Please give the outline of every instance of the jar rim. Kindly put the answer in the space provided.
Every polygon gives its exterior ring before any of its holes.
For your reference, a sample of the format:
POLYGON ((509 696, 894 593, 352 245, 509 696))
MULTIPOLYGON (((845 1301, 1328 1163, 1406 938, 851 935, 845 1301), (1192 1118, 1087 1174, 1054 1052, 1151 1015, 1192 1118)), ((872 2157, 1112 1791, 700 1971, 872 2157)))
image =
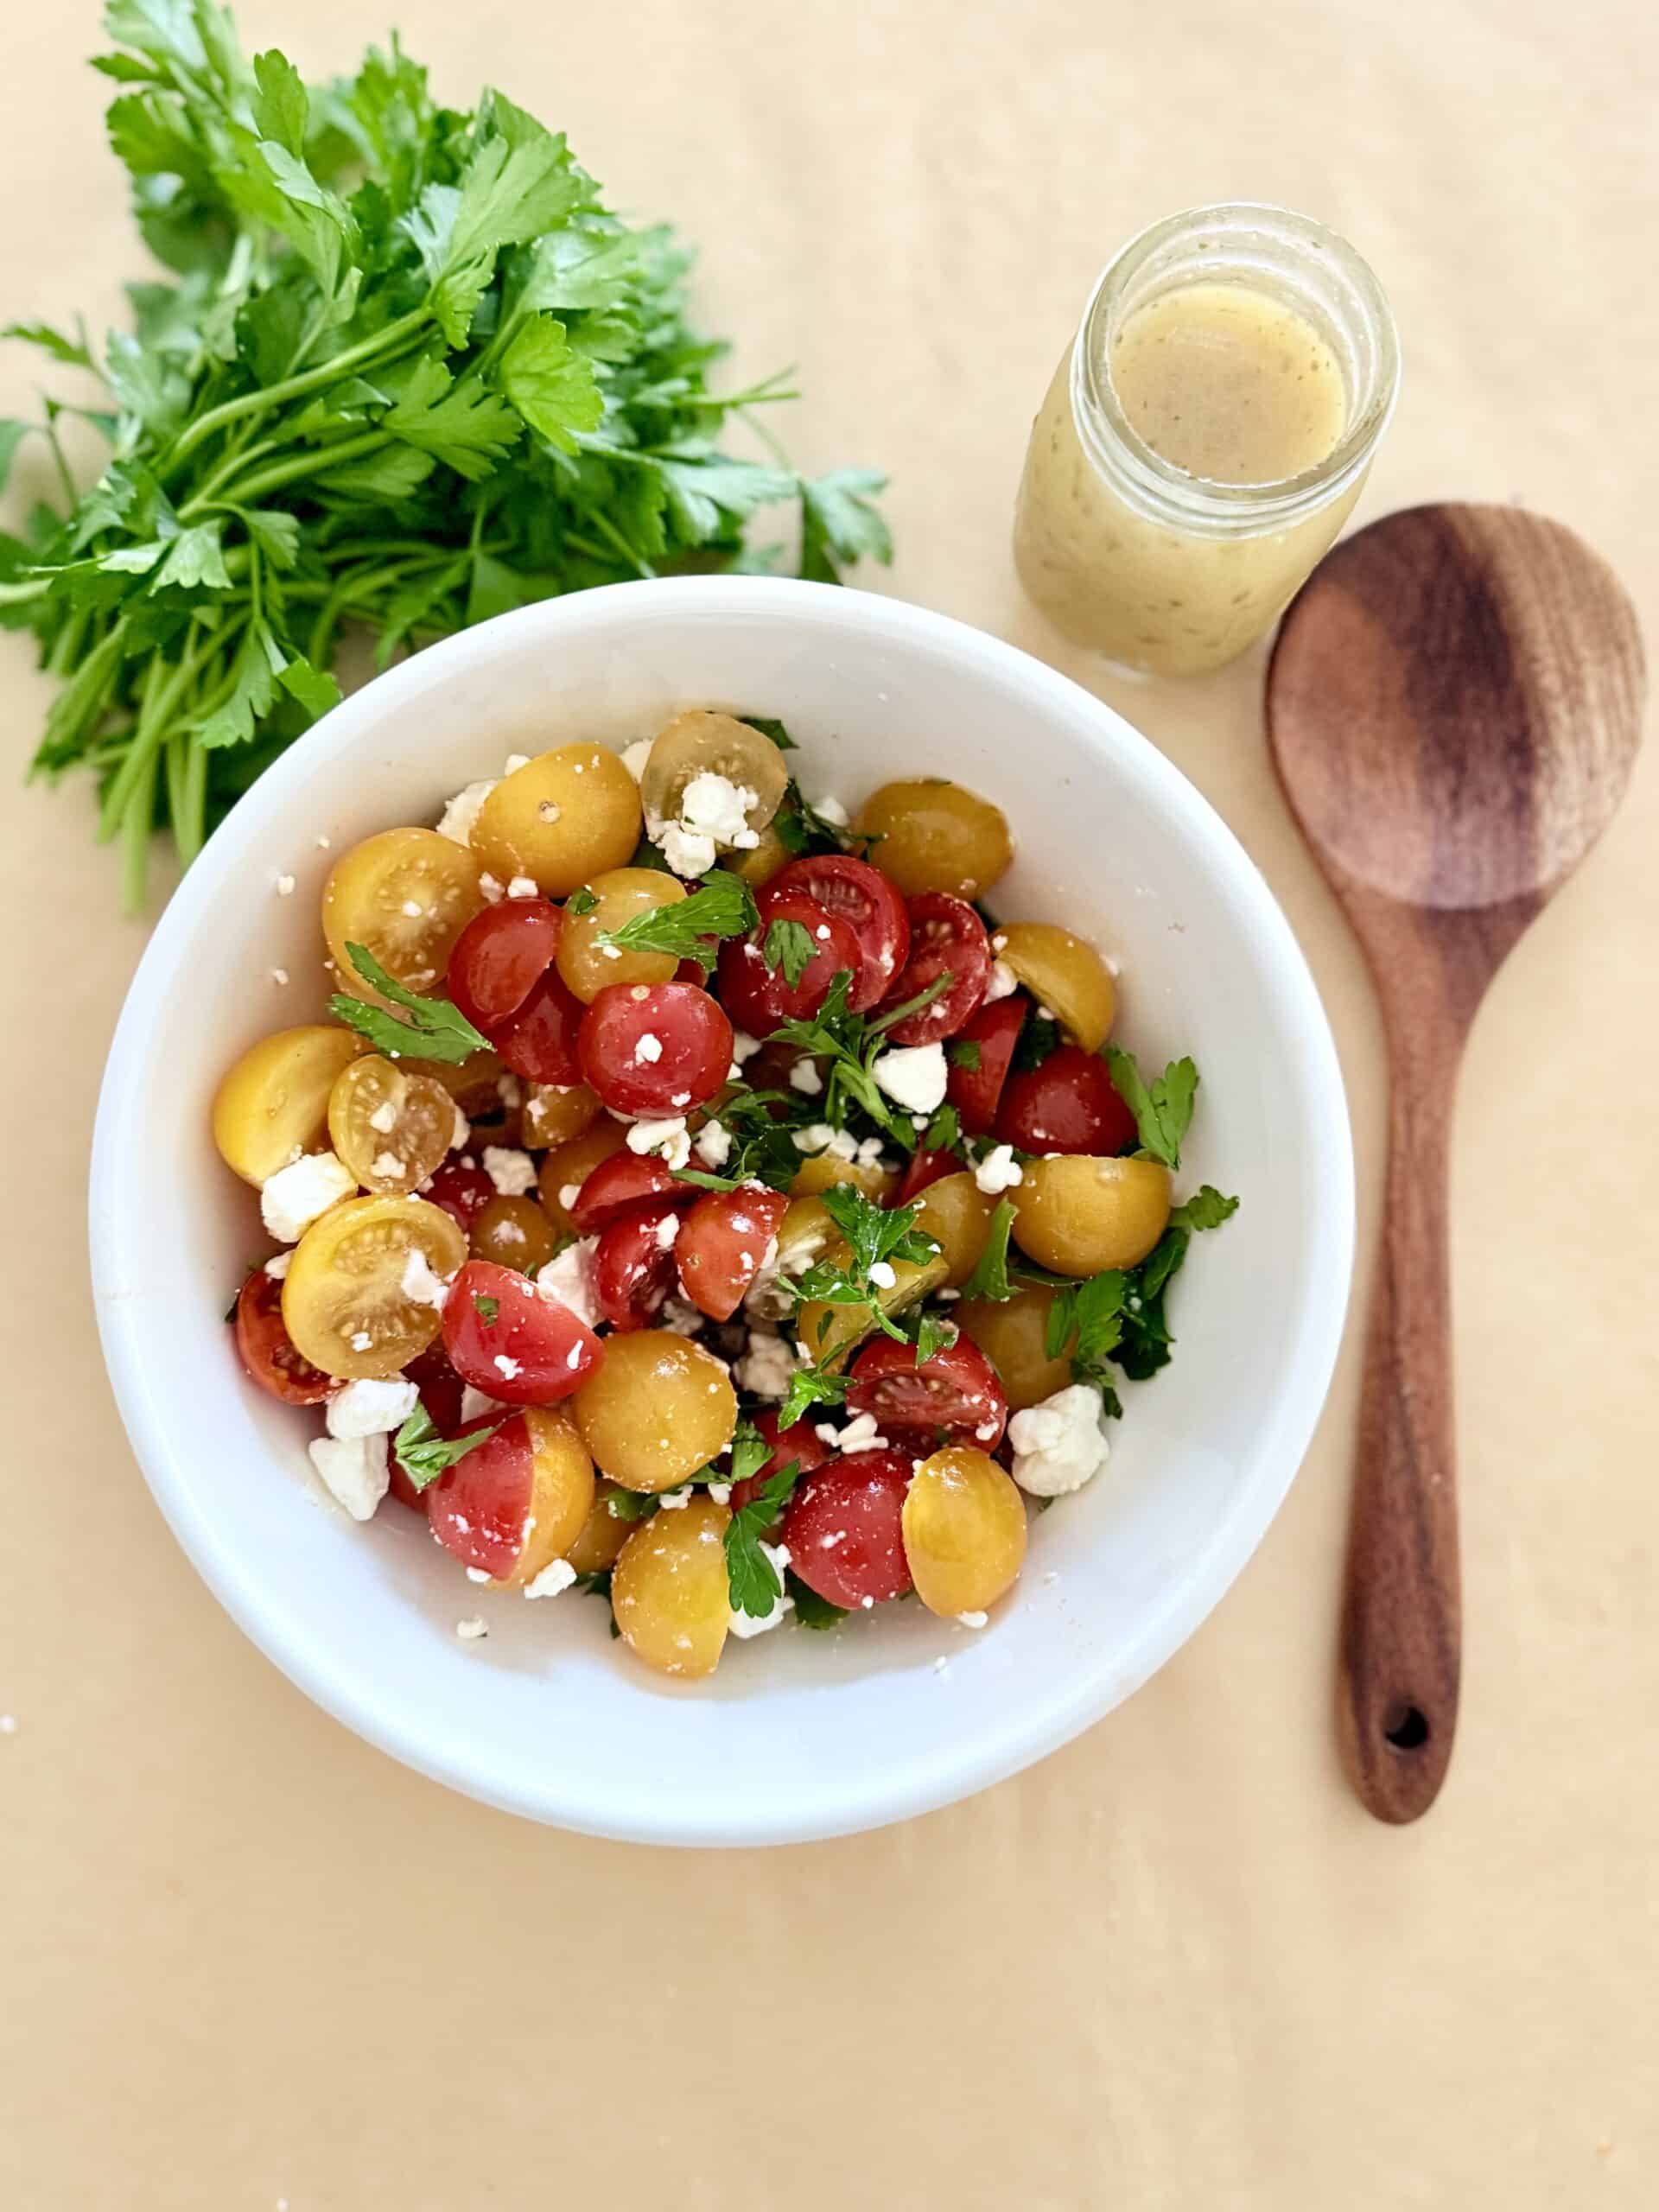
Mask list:
POLYGON ((1127 487, 1157 519, 1190 532, 1197 527, 1221 536, 1288 526, 1326 505, 1363 474, 1394 410, 1401 378, 1397 332, 1386 296, 1370 266, 1344 236, 1308 217, 1274 203, 1238 201, 1212 204, 1180 212, 1144 229, 1119 250, 1098 278, 1076 334, 1071 366, 1071 408, 1080 442, 1096 467, 1122 491, 1127 487), (1103 342, 1113 315, 1148 261, 1185 238, 1245 238, 1254 235, 1322 258, 1368 342, 1367 372, 1343 436, 1324 459, 1293 476, 1264 483, 1230 484, 1195 475, 1156 452, 1128 421, 1112 381, 1109 346, 1103 342))

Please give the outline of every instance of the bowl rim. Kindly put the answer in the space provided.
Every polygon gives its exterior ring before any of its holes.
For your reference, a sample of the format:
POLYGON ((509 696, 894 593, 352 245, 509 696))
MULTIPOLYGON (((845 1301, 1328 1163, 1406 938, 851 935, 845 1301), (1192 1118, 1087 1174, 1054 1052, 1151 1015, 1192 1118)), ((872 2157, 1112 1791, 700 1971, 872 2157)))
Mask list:
POLYGON ((1017 1772, 1057 1749, 1132 1695, 1200 1626, 1249 1561, 1289 1491, 1325 1405, 1344 1332, 1355 1251, 1355 1183, 1351 1126, 1337 1049, 1311 971, 1283 911, 1237 837, 1195 785, 1112 706, 1023 650, 961 620, 893 597, 791 579, 726 575, 645 580, 599 588, 506 613, 440 642, 376 677, 330 711, 270 767, 215 833, 170 899, 138 963, 114 1032, 100 1090, 92 1149, 88 1213, 95 1313, 115 1402, 145 1481, 185 1554, 238 1626, 296 1686, 334 1719, 404 1764, 484 1803, 580 1834, 645 1843, 721 1847, 810 1840, 863 1831, 952 1803, 1017 1772), (1256 941, 1279 1015, 1299 1044, 1295 1073, 1306 1101, 1319 1205, 1306 1284, 1273 1416, 1252 1440, 1235 1502, 1117 1662, 1039 1692, 996 1732, 949 1744, 892 1779, 847 1773, 809 1802, 715 1818, 613 1789, 609 1804, 556 1774, 505 1776, 464 1752, 435 1753, 419 1726, 338 1674, 327 1653, 282 1631, 265 1601, 259 1580, 176 1477, 174 1433, 145 1384, 138 1320, 130 1300, 109 1296, 99 1260, 128 1187, 117 1155, 146 1065, 144 1046, 185 942, 258 850, 265 815, 434 683, 492 662, 507 638, 536 637, 549 645, 614 611, 620 594, 640 619, 657 610, 692 616, 734 609, 964 658, 1021 686, 1033 701, 1086 719, 1103 763, 1165 810, 1179 814, 1202 863, 1215 869, 1256 941))

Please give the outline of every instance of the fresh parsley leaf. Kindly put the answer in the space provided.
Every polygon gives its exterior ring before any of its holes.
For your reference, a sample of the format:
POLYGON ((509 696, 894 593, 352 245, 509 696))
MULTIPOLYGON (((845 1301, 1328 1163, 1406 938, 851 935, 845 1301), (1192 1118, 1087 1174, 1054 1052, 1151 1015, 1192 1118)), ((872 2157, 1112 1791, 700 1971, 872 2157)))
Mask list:
POLYGON ((565 912, 569 917, 579 918, 595 910, 599 903, 596 894, 588 886, 582 886, 570 894, 565 904, 565 912))
POLYGON ((815 1591, 791 1568, 785 1571, 785 1592, 793 1601, 796 1618, 804 1628, 819 1631, 834 1629, 849 1617, 848 1609, 837 1606, 815 1591))
POLYGON ((892 559, 892 542, 887 525, 872 501, 886 486, 887 478, 868 470, 842 469, 802 486, 802 575, 821 582, 839 582, 840 566, 868 556, 887 564, 892 559))
POLYGON ((1137 1272, 1124 1304, 1122 1342, 1111 1357, 1132 1380, 1145 1380, 1169 1362, 1173 1338, 1164 1312, 1166 1287, 1184 1262, 1190 1243, 1189 1232, 1181 1229, 1171 1229, 1137 1272))
POLYGON ((572 1587, 582 1594, 589 1594, 602 1597, 608 1602, 612 1595, 612 1569, 605 1569, 578 1575, 572 1587))
MULTIPOLYGON (((936 1240, 913 1228, 920 1207, 885 1208, 852 1185, 842 1185, 824 1191, 821 1201, 846 1240, 846 1262, 820 1260, 791 1287, 801 1306, 814 1302, 866 1307, 872 1324, 891 1337, 903 1340, 905 1331, 887 1313, 884 1300, 885 1283, 876 1279, 876 1271, 889 1272, 895 1262, 925 1264, 938 1255, 936 1240)), ((827 1332, 827 1316, 819 1338, 827 1332)))
POLYGON ((765 1618, 782 1593, 782 1584, 772 1561, 760 1548, 760 1541, 789 1499, 802 1473, 799 1461, 789 1462, 769 1477, 756 1497, 734 1514, 724 1536, 730 1600, 734 1609, 753 1618, 765 1618))
POLYGON ((499 1303, 494 1297, 487 1295, 476 1295, 474 1300, 474 1306, 481 1321, 487 1326, 493 1325, 499 1319, 499 1303))
POLYGON ((772 1456, 773 1448, 752 1421, 745 1417, 739 1420, 730 1449, 731 1471, 727 1478, 734 1484, 750 1479, 772 1456))
POLYGON ((1103 1048, 1115 1086, 1135 1116, 1142 1151, 1173 1171, 1179 1168, 1181 1143, 1190 1125, 1198 1080, 1196 1066, 1189 1057, 1171 1063, 1150 1085, 1144 1083, 1133 1054, 1109 1043, 1103 1048))
POLYGON ((650 1517, 658 1510, 658 1497, 654 1494, 618 1490, 607 1499, 607 1509, 613 1518, 626 1522, 638 1522, 650 1517))
POLYGON ((346 951, 359 976, 385 997, 405 1009, 410 1019, 403 1020, 365 1001, 337 992, 328 1001, 331 1013, 368 1039, 379 1052, 460 1065, 475 1052, 493 1050, 489 1042, 448 999, 418 997, 392 978, 363 946, 348 943, 346 951))
POLYGON ((978 1072, 981 1064, 981 1048, 978 1041, 971 1039, 955 1038, 947 1042, 945 1048, 947 1060, 951 1064, 969 1072, 978 1072))
POLYGON ((1169 1217, 1169 1226, 1195 1231, 1205 1231, 1219 1226, 1236 1212, 1240 1202, 1236 1197, 1224 1196, 1206 1183, 1188 1199, 1173 1208, 1169 1217))
POLYGON ((418 1404, 397 1431, 392 1447, 394 1457, 416 1491, 423 1491, 454 1464, 492 1438, 500 1425, 446 1440, 436 1428, 424 1406, 418 1404))
POLYGON ((793 856, 846 851, 852 841, 848 833, 812 806, 791 779, 772 826, 780 842, 793 856))
POLYGON ((960 1287, 963 1301, 977 1299, 1006 1301, 1014 1297, 1019 1286, 1009 1280, 1008 1265, 1009 1238, 1016 1211, 1011 1200, 1001 1198, 992 1215, 984 1247, 973 1270, 960 1287))
POLYGON ((1058 1025, 1050 1018, 1037 1012, 1034 1007, 1029 1010, 1018 1033, 1009 1065, 1009 1076, 1032 1071, 1041 1065, 1064 1041, 1058 1025))
POLYGON ((741 719, 766 735, 779 750, 785 752, 798 749, 782 721, 772 718, 745 714, 741 719))
POLYGON ((954 1324, 931 1311, 924 1308, 918 1317, 916 1338, 916 1363, 918 1367, 956 1340, 958 1332, 954 1324))
POLYGON ((796 1425, 814 1405, 839 1406, 843 1404, 851 1385, 849 1376, 831 1374, 808 1364, 797 1369, 777 1414, 780 1435, 796 1425))
POLYGON ((707 940, 740 937, 758 925, 759 917, 752 891, 741 878, 728 871, 717 870, 703 880, 699 889, 677 903, 640 911, 614 932, 600 932, 599 943, 622 950, 666 954, 680 959, 696 958, 710 966, 707 940))
POLYGON ((816 955, 817 948, 811 934, 804 924, 795 920, 779 918, 771 922, 763 942, 762 953, 766 966, 773 972, 781 969, 790 988, 797 987, 816 955))
POLYGON ((1071 1342, 1073 1372, 1080 1380, 1094 1380, 1102 1362, 1116 1348, 1122 1332, 1122 1313, 1130 1287, 1130 1276, 1122 1270, 1108 1270, 1056 1293, 1049 1312, 1045 1350, 1050 1358, 1058 1358, 1071 1342))
POLYGON ((957 1109, 948 1103, 938 1109, 921 1137, 921 1149, 938 1152, 956 1152, 961 1150, 963 1141, 957 1109))

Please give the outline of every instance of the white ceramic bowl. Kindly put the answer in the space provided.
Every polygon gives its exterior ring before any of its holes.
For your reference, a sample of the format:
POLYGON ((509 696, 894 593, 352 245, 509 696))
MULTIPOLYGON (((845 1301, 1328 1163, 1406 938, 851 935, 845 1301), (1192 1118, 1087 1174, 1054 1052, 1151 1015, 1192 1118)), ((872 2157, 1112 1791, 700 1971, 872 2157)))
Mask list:
POLYGON ((1288 926, 1249 859, 1209 806, 1148 742, 1086 692, 1005 644, 915 607, 857 592, 759 578, 633 582, 508 614, 417 656, 356 694, 275 765, 214 836, 163 914, 137 973, 110 1054, 93 1148, 90 1239, 98 1313, 114 1389, 139 1461, 180 1541, 231 1615, 291 1679, 350 1728, 421 1771, 497 1806, 594 1834, 666 1844, 750 1844, 849 1833, 950 1802, 1042 1757, 1124 1700, 1192 1634, 1249 1560, 1296 1471, 1325 1395, 1344 1319, 1352 1249, 1352 1156, 1338 1067, 1319 998, 1288 926), (1014 823, 1020 858, 994 896, 999 912, 1063 920, 1122 960, 1122 1036, 1148 1062, 1190 1049, 1205 1077, 1186 1177, 1242 1193, 1239 1215, 1198 1250, 1171 1298, 1179 1347, 1173 1368, 1126 1397, 1109 1471, 1033 1521, 1024 1578, 980 1633, 894 1605, 830 1637, 792 1629, 728 1649, 711 1682, 679 1686, 647 1672, 608 1637, 603 1606, 579 1595, 537 1604, 474 1588, 411 1517, 389 1503, 366 1529, 349 1522, 315 1485, 302 1448, 315 1421, 278 1406, 244 1380, 221 1316, 247 1264, 268 1249, 251 1197, 223 1170, 207 1135, 208 1103, 225 1066, 257 1036, 321 1009, 319 893, 333 855, 374 830, 431 819, 448 792, 522 753, 587 736, 621 746, 693 702, 785 717, 809 795, 857 799, 893 774, 944 772, 995 798, 1014 823), (456 1619, 480 1612, 488 1639, 459 1641, 456 1619))

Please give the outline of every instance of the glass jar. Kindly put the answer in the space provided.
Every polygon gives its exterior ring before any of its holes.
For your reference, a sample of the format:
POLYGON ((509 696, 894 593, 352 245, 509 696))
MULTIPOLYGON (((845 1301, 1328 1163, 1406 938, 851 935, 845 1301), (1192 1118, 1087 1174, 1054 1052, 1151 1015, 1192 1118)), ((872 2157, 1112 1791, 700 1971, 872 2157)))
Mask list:
MULTIPOLYGON (((1230 203, 1178 214, 1140 234, 1105 270, 1034 423, 1015 512, 1014 557, 1026 590, 1066 637, 1138 669, 1165 674, 1205 673, 1231 659, 1269 627, 1333 540, 1356 501, 1396 397, 1400 362, 1389 304, 1370 268, 1345 240, 1311 219, 1275 207, 1230 203), (1302 456, 1270 481, 1239 481, 1192 472, 1147 442, 1114 378, 1126 329, 1143 309, 1174 321, 1197 303, 1276 322, 1308 346, 1303 365, 1339 380, 1330 449, 1302 456)), ((1260 467, 1261 440, 1239 445, 1239 467, 1260 467)), ((1231 388, 1226 404, 1249 423, 1248 390, 1231 388)), ((1205 333, 1184 356, 1203 379, 1205 333)), ((1205 425, 1190 418, 1165 444, 1202 434, 1205 425)), ((1134 338, 1139 374, 1157 360, 1134 338)), ((1262 376, 1290 367, 1262 353, 1262 376)))

